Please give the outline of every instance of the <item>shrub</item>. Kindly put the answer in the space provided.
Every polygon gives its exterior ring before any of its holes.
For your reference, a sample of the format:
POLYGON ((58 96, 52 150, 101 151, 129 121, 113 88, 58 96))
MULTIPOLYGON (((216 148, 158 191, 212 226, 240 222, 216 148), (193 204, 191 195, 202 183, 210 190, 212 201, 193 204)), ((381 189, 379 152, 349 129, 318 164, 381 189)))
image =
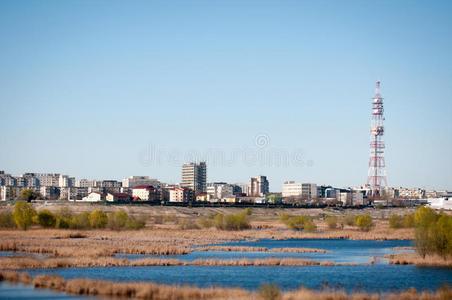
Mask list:
POLYGON ((437 220, 438 216, 434 210, 428 207, 421 207, 419 208, 418 208, 414 215, 415 225, 418 227, 422 227, 427 228, 437 220))
POLYGON ((356 226, 358 226, 360 230, 365 231, 369 231, 373 225, 371 216, 369 215, 361 215, 356 218, 356 226))
POLYGON ((37 223, 41 226, 46 228, 55 227, 56 222, 56 218, 49 210, 45 209, 39 212, 37 216, 38 221, 37 223))
POLYGON ((389 224, 390 228, 392 228, 397 229, 402 227, 403 225, 403 218, 401 216, 393 214, 389 219, 389 224))
POLYGON ((92 211, 89 217, 90 224, 91 228, 105 228, 105 227, 107 223, 107 216, 103 211, 99 210, 95 210, 93 211, 92 211))
POLYGON ((57 218, 56 221, 55 228, 60 229, 66 229, 70 228, 71 220, 66 218, 57 218))
POLYGON ((274 283, 264 283, 259 286, 258 291, 258 296, 263 299, 266 300, 276 300, 281 298, 281 292, 278 285, 274 283))
POLYGON ((109 229, 116 230, 120 231, 118 230, 124 229, 129 219, 129 217, 126 212, 122 211, 116 211, 116 212, 108 214, 107 219, 107 226, 109 229))
POLYGON ((331 216, 332 217, 327 217, 325 220, 326 223, 330 229, 335 229, 337 226, 337 221, 338 223, 337 217, 331 216))
POLYGON ((350 226, 354 226, 356 221, 356 217, 352 215, 348 215, 344 217, 344 222, 345 224, 350 226))
POLYGON ((16 223, 14 219, 13 213, 10 211, 6 210, 0 212, 0 228, 15 228, 17 227, 16 223))
POLYGON ((192 220, 180 220, 178 224, 179 229, 185 230, 190 229, 200 229, 200 228, 197 223, 192 220))
POLYGON ((32 205, 29 204, 22 201, 20 201, 15 204, 13 216, 16 224, 19 229, 25 230, 30 226, 33 224, 33 218, 36 214, 36 212, 32 205))
POLYGON ((41 195, 37 192, 36 192, 31 189, 25 189, 21 191, 19 199, 21 200, 28 201, 29 201, 41 198, 41 195))
POLYGON ((89 220, 90 213, 86 212, 81 213, 81 214, 73 216, 70 221, 70 228, 73 229, 89 229, 91 228, 90 219, 89 220))
POLYGON ((248 217, 247 212, 245 209, 242 213, 236 214, 223 215, 221 214, 216 215, 213 220, 214 225, 217 229, 226 230, 242 230, 251 228, 248 217))
POLYGON ((129 216, 125 226, 126 229, 138 230, 145 227, 146 223, 146 216, 142 215, 144 216, 137 217, 129 216))
POLYGON ((314 222, 309 218, 307 218, 304 225, 304 231, 307 232, 315 232, 317 228, 314 222))
POLYGON ((209 228, 213 226, 214 226, 214 220, 211 218, 204 217, 200 217, 198 220, 198 223, 201 228, 209 228))
POLYGON ((405 216, 403 220, 403 227, 408 228, 416 227, 415 226, 414 214, 409 214, 405 216))

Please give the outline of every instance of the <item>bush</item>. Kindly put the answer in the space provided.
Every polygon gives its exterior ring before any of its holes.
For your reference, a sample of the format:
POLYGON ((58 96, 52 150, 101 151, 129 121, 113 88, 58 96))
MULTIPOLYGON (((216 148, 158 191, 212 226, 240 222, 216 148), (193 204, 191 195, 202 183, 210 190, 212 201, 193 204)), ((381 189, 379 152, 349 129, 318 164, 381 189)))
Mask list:
POLYGON ((317 228, 314 222, 309 218, 307 218, 304 225, 304 231, 307 232, 315 232, 317 228))
POLYGON ((33 224, 33 218, 36 214, 36 212, 32 205, 29 204, 22 201, 20 201, 15 204, 13 216, 16 224, 18 228, 22 230, 26 230, 27 228, 33 224))
POLYGON ((12 212, 7 210, 5 211, 1 211, 0 214, 0 228, 16 228, 17 226, 12 212))
POLYGON ((409 214, 405 216, 403 220, 403 227, 407 228, 411 228, 415 227, 415 225, 414 214, 409 214))
POLYGON ((129 216, 123 211, 119 211, 112 213, 108 214, 107 219, 107 227, 110 229, 114 230, 118 230, 124 229, 129 219, 129 216))
POLYGON ((95 229, 105 228, 105 227, 107 223, 107 216, 103 211, 99 210, 95 210, 93 211, 92 211, 89 217, 90 224, 91 228, 97 228, 95 229))
POLYGON ((326 223, 330 229, 334 229, 337 228, 337 224, 338 220, 337 217, 331 216, 332 217, 327 217, 325 220, 326 223))
POLYGON ((55 227, 56 223, 56 218, 49 210, 45 209, 39 212, 37 216, 38 221, 37 223, 41 226, 46 228, 55 227))
POLYGON ((358 226, 360 230, 365 231, 369 231, 371 228, 373 224, 372 219, 370 215, 361 215, 356 218, 356 226, 358 226))
POLYGON ((242 213, 236 214, 223 215, 221 214, 216 215, 213 220, 214 225, 217 229, 226 230, 241 230, 248 229, 251 227, 249 221, 247 212, 249 211, 245 210, 242 213))
POLYGON ((273 283, 264 283, 259 286, 258 291, 258 296, 263 299, 266 300, 276 300, 281 298, 281 292, 278 285, 273 283))
POLYGON ((89 216, 90 218, 90 213, 86 212, 81 213, 81 214, 73 216, 70 221, 70 228, 73 229, 90 229, 91 227, 90 221, 89 216))
POLYGON ((126 229, 137 230, 144 228, 146 224, 147 219, 145 215, 138 217, 129 216, 125 226, 126 229))
POLYGON ((20 200, 29 201, 42 198, 40 194, 39 193, 34 191, 30 189, 23 189, 21 193, 19 198, 20 200))
POLYGON ((392 215, 389 219, 389 224, 390 228, 398 229, 403 227, 403 218, 401 216, 397 215, 392 215))
POLYGON ((352 215, 348 215, 344 217, 344 222, 345 224, 350 226, 354 226, 356 221, 356 217, 352 215))
POLYGON ((307 232, 312 232, 316 230, 316 226, 311 219, 305 216, 296 216, 282 215, 281 214, 280 219, 289 229, 296 230, 300 230, 298 231, 304 230, 307 232))
POLYGON ((204 217, 200 217, 198 220, 198 223, 201 228, 209 228, 214 226, 214 220, 211 218, 204 217))
POLYGON ((179 229, 185 230, 190 229, 200 229, 200 228, 197 223, 192 220, 180 220, 178 224, 179 229))
POLYGON ((56 221, 55 228, 60 229, 66 229, 70 228, 71 220, 66 218, 57 218, 56 221))

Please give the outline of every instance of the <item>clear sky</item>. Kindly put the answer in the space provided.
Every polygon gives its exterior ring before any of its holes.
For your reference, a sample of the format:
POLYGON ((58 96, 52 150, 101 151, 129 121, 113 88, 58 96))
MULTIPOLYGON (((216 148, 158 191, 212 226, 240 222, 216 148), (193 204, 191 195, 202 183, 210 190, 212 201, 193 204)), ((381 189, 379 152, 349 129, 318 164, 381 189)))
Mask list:
POLYGON ((110 1, 4 1, 0 2, 0 169, 18 175, 24 172, 59 172, 80 178, 119 179, 133 175, 148 175, 166 182, 180 182, 181 164, 190 159, 208 159, 208 181, 247 182, 249 177, 260 174, 268 175, 271 191, 280 191, 282 182, 288 180, 345 186, 365 184, 367 173, 371 103, 376 79, 381 77, 386 117, 386 155, 388 184, 394 186, 452 189, 452 1, 110 1))

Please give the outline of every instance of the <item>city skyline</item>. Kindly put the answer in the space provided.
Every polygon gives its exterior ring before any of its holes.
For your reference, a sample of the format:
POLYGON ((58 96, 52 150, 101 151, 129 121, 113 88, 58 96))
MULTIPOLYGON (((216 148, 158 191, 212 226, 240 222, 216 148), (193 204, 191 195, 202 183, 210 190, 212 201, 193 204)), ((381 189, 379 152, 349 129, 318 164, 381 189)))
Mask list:
POLYGON ((229 6, 225 3, 197 2, 148 3, 137 1, 125 7, 114 1, 107 4, 73 1, 38 3, 16 1, 1 1, 0 6, 0 28, 2 43, 0 51, 0 104, 2 108, 0 147, 0 169, 16 175, 28 172, 69 174, 78 178, 120 179, 135 175, 145 175, 170 183, 180 182, 180 166, 196 157, 200 161, 209 156, 224 155, 227 160, 208 161, 208 181, 247 182, 250 176, 261 174, 268 176, 271 191, 280 191, 282 183, 289 180, 339 186, 356 186, 364 184, 367 177, 370 112, 375 80, 381 77, 385 106, 385 136, 388 185, 452 191, 452 126, 450 122, 452 87, 449 82, 452 77, 452 4, 447 1, 426 2, 382 1, 377 4, 356 1, 315 3, 254 1, 229 6), (279 165, 258 157, 262 153, 271 155, 281 153, 290 163, 279 165), (240 159, 244 155, 255 155, 257 159, 240 159))

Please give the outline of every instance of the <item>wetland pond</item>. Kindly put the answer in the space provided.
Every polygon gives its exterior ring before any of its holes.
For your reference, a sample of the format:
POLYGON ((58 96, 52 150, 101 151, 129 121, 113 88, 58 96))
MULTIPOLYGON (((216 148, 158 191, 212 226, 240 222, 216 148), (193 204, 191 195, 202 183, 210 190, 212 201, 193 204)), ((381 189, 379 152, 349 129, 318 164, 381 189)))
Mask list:
POLYGON ((347 292, 362 291, 373 293, 406 290, 413 287, 419 290, 434 290, 446 283, 452 285, 452 269, 443 267, 421 267, 410 265, 391 265, 382 257, 386 254, 401 252, 410 252, 414 250, 394 250, 395 247, 412 247, 412 241, 400 240, 390 240, 380 241, 370 240, 324 239, 303 239, 277 240, 263 239, 256 241, 241 241, 216 244, 214 246, 236 246, 276 248, 313 248, 327 250, 327 253, 294 253, 215 251, 194 251, 185 255, 156 256, 152 255, 117 255, 131 260, 140 258, 149 257, 175 258, 187 261, 212 258, 221 259, 284 257, 291 257, 311 259, 321 261, 332 261, 338 263, 354 263, 358 265, 330 266, 156 266, 134 267, 102 267, 49 269, 27 270, 33 276, 40 274, 57 274, 66 279, 81 278, 86 278, 121 282, 150 281, 157 283, 184 285, 192 285, 202 287, 220 286, 225 287, 240 287, 254 291, 263 283, 270 282, 278 284, 283 291, 296 289, 301 285, 314 289, 320 289, 326 287, 346 290, 347 292))

